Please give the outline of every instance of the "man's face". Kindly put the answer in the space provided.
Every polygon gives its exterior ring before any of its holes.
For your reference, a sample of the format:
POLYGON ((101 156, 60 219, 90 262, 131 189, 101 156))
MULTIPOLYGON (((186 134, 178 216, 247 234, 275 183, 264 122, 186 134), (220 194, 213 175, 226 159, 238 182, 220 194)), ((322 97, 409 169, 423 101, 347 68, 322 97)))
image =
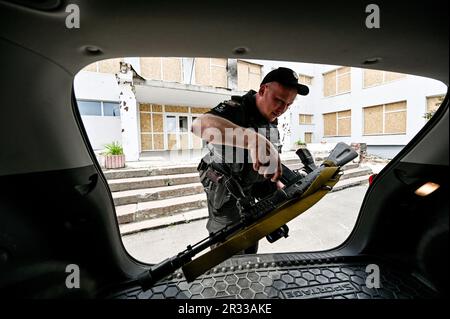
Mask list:
POLYGON ((269 122, 273 122, 277 118, 287 111, 290 105, 292 104, 296 97, 297 93, 296 89, 292 88, 287 88, 276 82, 272 82, 261 85, 259 92, 260 97, 257 102, 257 105, 260 112, 269 122))

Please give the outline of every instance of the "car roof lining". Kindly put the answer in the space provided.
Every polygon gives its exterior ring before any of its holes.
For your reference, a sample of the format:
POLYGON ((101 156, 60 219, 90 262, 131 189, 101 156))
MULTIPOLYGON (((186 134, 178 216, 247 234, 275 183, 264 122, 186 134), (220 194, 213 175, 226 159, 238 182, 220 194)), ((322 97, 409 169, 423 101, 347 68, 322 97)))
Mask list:
POLYGON ((65 24, 67 2, 62 1, 58 9, 51 11, 39 11, 1 2, 2 9, 11 11, 1 22, 0 37, 14 42, 50 59, 74 75, 83 67, 97 60, 115 57, 132 56, 224 57, 238 57, 352 66, 386 70, 430 77, 448 84, 448 3, 444 1, 410 2, 402 1, 395 2, 379 1, 381 26, 378 30, 365 28, 366 4, 355 1, 347 1, 345 7, 338 3, 277 1, 277 11, 272 6, 258 5, 252 2, 244 3, 234 0, 223 3, 200 1, 191 2, 171 1, 70 1, 80 6, 80 29, 66 29, 65 24), (90 54, 85 51, 85 46, 95 46, 103 50, 102 55, 90 54), (232 51, 237 47, 248 47, 249 53, 243 56, 234 55, 232 51), (364 60, 380 56, 383 61, 374 65, 363 65, 364 60), (17 15, 23 16, 19 21, 17 15))

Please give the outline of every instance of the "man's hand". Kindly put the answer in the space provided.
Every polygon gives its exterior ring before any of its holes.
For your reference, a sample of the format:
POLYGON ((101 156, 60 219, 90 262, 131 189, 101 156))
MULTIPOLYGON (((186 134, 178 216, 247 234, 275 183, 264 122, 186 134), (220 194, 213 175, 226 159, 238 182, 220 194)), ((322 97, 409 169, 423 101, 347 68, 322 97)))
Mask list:
POLYGON ((272 182, 276 182, 281 177, 282 173, 282 169, 280 157, 278 152, 271 142, 261 135, 256 133, 254 138, 248 143, 248 147, 253 164, 253 169, 266 178, 270 178, 272 182))

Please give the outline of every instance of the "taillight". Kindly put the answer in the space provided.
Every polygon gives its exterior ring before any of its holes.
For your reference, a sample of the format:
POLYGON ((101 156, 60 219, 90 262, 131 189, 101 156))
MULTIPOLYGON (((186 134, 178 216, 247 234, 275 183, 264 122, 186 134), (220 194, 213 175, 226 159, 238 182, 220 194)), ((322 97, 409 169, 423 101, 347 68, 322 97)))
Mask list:
POLYGON ((374 179, 377 175, 378 174, 373 174, 369 176, 369 185, 371 185, 372 184, 374 179))

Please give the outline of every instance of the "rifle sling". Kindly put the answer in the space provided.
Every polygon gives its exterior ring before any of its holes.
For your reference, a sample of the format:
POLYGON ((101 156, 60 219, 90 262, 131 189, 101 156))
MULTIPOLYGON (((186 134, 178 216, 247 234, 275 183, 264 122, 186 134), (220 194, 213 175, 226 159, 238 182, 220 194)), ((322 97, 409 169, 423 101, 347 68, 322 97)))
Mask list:
POLYGON ((263 238, 299 215, 304 212, 318 202, 322 197, 326 195, 339 180, 338 167, 326 167, 312 183, 308 189, 299 198, 287 202, 260 220, 247 228, 241 230, 224 242, 215 248, 184 265, 182 269, 187 282, 191 282, 208 270, 239 252, 253 245, 259 240, 263 238))

